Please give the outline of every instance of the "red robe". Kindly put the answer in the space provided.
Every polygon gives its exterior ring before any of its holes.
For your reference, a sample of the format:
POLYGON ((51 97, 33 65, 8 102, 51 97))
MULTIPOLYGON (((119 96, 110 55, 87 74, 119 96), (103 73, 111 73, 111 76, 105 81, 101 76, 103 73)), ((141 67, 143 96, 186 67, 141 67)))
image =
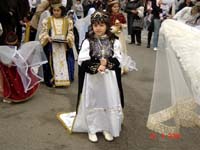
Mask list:
POLYGON ((126 22, 125 16, 121 13, 114 14, 112 13, 110 17, 110 24, 111 26, 115 25, 115 21, 118 20, 119 20, 121 24, 125 24, 126 22))
POLYGON ((19 74, 17 70, 16 66, 13 66, 9 67, 1 63, 0 64, 0 68, 1 78, 2 82, 1 83, 3 88, 2 95, 5 98, 3 99, 9 100, 15 102, 20 102, 25 101, 31 97, 32 97, 34 93, 35 93, 39 86, 39 82, 36 81, 39 81, 38 77, 32 73, 30 69, 28 69, 28 73, 31 79, 31 84, 29 85, 33 85, 33 88, 32 88, 26 92, 25 92, 23 84, 19 74))

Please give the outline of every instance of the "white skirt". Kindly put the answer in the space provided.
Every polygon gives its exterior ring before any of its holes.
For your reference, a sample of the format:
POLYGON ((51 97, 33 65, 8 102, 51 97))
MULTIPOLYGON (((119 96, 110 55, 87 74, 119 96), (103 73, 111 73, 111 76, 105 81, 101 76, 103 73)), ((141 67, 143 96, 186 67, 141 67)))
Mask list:
POLYGON ((119 136, 121 130, 121 126, 123 119, 123 115, 120 98, 119 90, 116 77, 115 71, 111 71, 109 69, 106 73, 102 74, 98 73, 94 75, 93 75, 86 73, 84 81, 83 88, 77 115, 73 126, 72 131, 77 132, 86 132, 95 133, 104 131, 108 131, 109 132, 115 137, 119 136))

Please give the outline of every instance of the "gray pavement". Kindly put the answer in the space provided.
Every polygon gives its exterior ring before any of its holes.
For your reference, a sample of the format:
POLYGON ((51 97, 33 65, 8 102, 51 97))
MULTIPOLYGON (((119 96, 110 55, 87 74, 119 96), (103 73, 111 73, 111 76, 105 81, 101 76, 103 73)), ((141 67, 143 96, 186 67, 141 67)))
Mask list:
POLYGON ((74 83, 68 88, 49 88, 42 84, 41 85, 39 90, 33 98, 26 102, 18 104, 7 104, 0 101, 0 150, 108 150, 184 150, 198 150, 200 146, 199 138, 200 132, 200 128, 181 128, 181 139, 170 139, 166 138, 162 139, 160 135, 156 134, 157 137, 153 140, 148 137, 152 132, 146 128, 146 123, 148 115, 150 103, 153 84, 154 69, 156 54, 152 49, 147 49, 144 41, 141 46, 128 45, 129 55, 133 57, 137 63, 138 71, 131 72, 123 76, 123 84, 125 95, 125 107, 124 112, 125 118, 122 131, 120 137, 115 139, 113 142, 106 142, 101 134, 99 134, 99 142, 95 144, 88 141, 87 134, 81 134, 75 133, 70 135, 67 131, 56 118, 56 114, 60 112, 67 112, 74 111, 76 106, 77 86, 77 74, 76 74, 74 83))

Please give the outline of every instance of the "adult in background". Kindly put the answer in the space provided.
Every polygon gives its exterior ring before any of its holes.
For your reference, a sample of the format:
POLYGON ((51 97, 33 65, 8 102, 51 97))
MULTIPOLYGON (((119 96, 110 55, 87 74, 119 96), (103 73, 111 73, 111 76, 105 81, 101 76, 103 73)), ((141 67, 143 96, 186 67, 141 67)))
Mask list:
POLYGON ((82 18, 83 16, 83 7, 81 1, 82 0, 76 0, 76 3, 74 5, 74 10, 76 14, 78 19, 82 18))
POLYGON ((185 7, 190 7, 194 6, 194 5, 191 0, 184 0, 184 2, 182 2, 179 6, 177 11, 179 11, 185 7))
POLYGON ((93 0, 83 0, 82 5, 83 5, 84 13, 84 17, 86 17, 90 8, 95 8, 95 6, 93 2, 93 0))
POLYGON ((22 38, 22 27, 24 24, 24 20, 26 16, 27 18, 27 14, 29 14, 30 10, 29 1, 27 0, 17 0, 17 9, 18 13, 17 17, 16 32, 16 33, 18 37, 19 43, 21 42, 22 38))
POLYGON ((30 10, 31 18, 32 16, 35 12, 37 7, 41 2, 41 0, 28 0, 29 2, 30 10))
POLYGON ((49 9, 50 5, 52 0, 45 0, 43 1, 37 6, 36 11, 33 16, 31 20, 31 26, 30 37, 30 41, 36 40, 35 39, 36 35, 39 22, 40 17, 42 13, 43 12, 48 9, 49 9))
POLYGON ((61 1, 62 5, 66 8, 66 13, 70 10, 72 9, 73 4, 73 0, 63 0, 61 1))
POLYGON ((96 10, 103 10, 104 8, 103 9, 104 5, 103 7, 103 1, 101 0, 94 0, 93 4, 94 4, 96 10))
POLYGON ((128 34, 131 35, 131 42, 128 44, 135 44, 135 37, 137 42, 136 44, 139 46, 141 45, 141 32, 143 28, 143 21, 144 9, 143 2, 140 0, 129 0, 126 5, 125 10, 125 11, 127 14, 128 30, 128 34))
POLYGON ((152 7, 152 0, 147 0, 145 4, 145 16, 144 20, 145 24, 145 28, 148 30, 147 43, 147 48, 150 48, 151 46, 151 40, 153 32, 153 22, 152 7))
POLYGON ((2 42, 3 44, 5 39, 7 34, 12 31, 13 32, 17 31, 16 32, 17 36, 18 36, 18 40, 21 41, 22 35, 22 26, 24 23, 24 19, 27 15, 30 9, 29 5, 28 0, 18 0, 12 1, 14 0, 7 0, 9 1, 2 0, 0 3, 0 19, 2 22, 2 23, 4 30, 4 34, 2 37, 1 44, 2 42))
POLYGON ((160 8, 162 2, 160 1, 159 0, 158 4, 156 0, 152 0, 152 7, 153 11, 152 9, 153 19, 154 30, 153 39, 153 50, 156 51, 157 51, 158 43, 159 30, 160 28, 161 22, 160 15, 162 12, 161 6, 160 8))

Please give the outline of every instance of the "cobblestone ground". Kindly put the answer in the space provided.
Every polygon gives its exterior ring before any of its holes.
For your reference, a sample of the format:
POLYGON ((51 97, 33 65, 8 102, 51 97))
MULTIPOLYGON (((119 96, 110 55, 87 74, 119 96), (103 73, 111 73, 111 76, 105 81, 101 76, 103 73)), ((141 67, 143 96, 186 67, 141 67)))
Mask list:
POLYGON ((125 103, 126 105, 124 111, 125 118, 122 131, 120 137, 115 139, 112 143, 106 142, 101 134, 99 134, 99 142, 95 144, 89 142, 86 134, 70 134, 65 130, 61 124, 56 118, 56 114, 60 112, 68 112, 75 111, 77 90, 77 74, 75 80, 69 88, 49 88, 42 84, 41 85, 39 90, 33 98, 26 102, 18 104, 8 104, 0 102, 0 150, 108 150, 184 150, 198 150, 200 146, 199 140, 200 130, 199 128, 181 128, 181 139, 169 139, 166 137, 162 138, 160 134, 155 134, 155 139, 148 137, 154 133, 146 128, 146 123, 148 115, 151 97, 153 83, 154 67, 156 57, 156 53, 151 49, 146 49, 146 41, 144 33, 142 46, 128 45, 129 55, 137 62, 138 72, 131 72, 123 76, 123 84, 125 95, 125 103))

